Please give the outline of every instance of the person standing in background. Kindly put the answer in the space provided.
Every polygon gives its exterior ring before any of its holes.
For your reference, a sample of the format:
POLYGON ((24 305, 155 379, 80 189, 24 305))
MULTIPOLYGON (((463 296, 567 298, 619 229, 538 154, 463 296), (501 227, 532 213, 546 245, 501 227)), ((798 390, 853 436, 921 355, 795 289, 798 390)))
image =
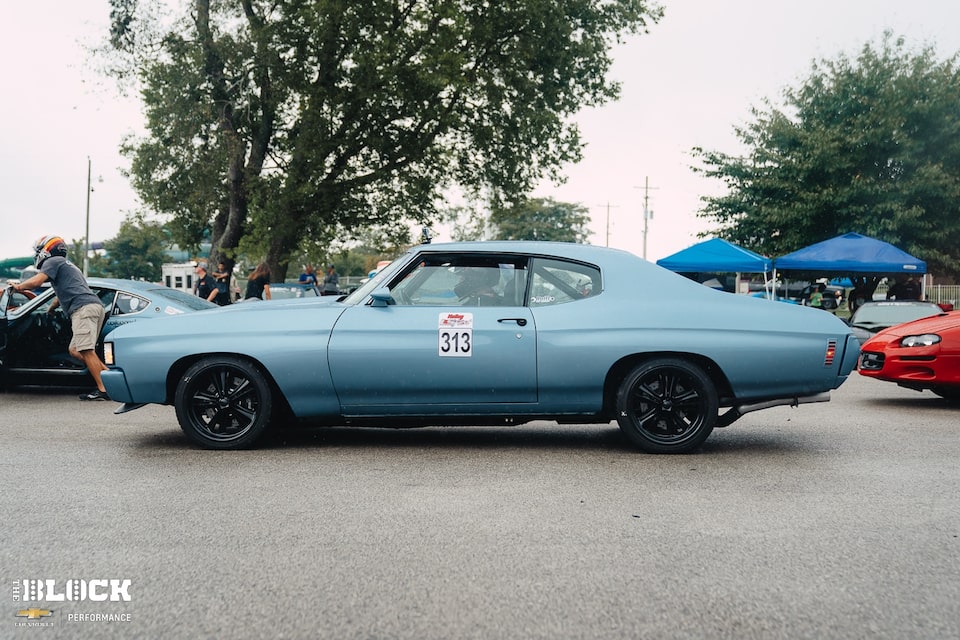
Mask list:
POLYGON ((218 292, 214 301, 220 306, 224 306, 228 305, 232 302, 229 289, 230 274, 226 268, 224 263, 220 262, 216 271, 212 274, 216 282, 218 292))
POLYGON ((309 285, 318 285, 318 280, 314 269, 311 264, 307 264, 305 267, 304 273, 300 274, 298 281, 299 283, 309 285))
POLYGON ((208 272, 208 263, 201 261, 196 266, 195 271, 197 276, 196 289, 196 295, 211 302, 214 302, 219 292, 216 280, 208 272))
POLYGON ((323 282, 322 295, 340 295, 338 280, 339 281, 338 275, 333 264, 329 264, 327 273, 324 278, 323 282))
POLYGON ((271 295, 269 285, 271 275, 268 267, 265 262, 261 262, 249 276, 245 296, 245 300, 254 299, 260 299, 271 300, 271 295))

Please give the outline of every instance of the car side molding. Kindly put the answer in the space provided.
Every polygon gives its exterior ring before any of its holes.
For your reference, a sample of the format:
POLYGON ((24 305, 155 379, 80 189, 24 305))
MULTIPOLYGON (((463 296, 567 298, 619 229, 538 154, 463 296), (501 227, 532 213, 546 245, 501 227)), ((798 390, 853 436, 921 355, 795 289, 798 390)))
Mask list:
POLYGON ((800 396, 789 398, 783 398, 735 406, 719 417, 715 426, 718 427, 724 427, 728 426, 747 413, 778 406, 797 406, 801 404, 828 402, 831 400, 830 392, 823 392, 810 396, 800 396))

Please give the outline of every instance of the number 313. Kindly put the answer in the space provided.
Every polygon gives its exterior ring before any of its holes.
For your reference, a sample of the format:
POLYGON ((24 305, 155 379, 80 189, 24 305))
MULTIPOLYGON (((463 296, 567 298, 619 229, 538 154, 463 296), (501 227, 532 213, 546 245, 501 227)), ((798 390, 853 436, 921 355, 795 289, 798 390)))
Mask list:
POLYGON ((463 329, 461 330, 440 330, 439 335, 439 355, 442 357, 470 357, 472 354, 472 329, 463 329))

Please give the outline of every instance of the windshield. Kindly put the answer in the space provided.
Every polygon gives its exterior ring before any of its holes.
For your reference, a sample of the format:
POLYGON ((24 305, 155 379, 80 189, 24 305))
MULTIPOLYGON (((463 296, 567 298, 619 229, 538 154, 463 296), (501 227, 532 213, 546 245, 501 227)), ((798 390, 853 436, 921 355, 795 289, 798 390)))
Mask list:
POLYGON ((396 270, 398 266, 405 261, 402 259, 397 259, 379 270, 377 274, 346 297, 342 302, 346 304, 357 304, 361 301, 375 289, 380 286, 385 279, 396 270))
POLYGON ((25 312, 36 308, 40 303, 32 302, 37 298, 47 298, 52 300, 52 294, 48 294, 50 287, 45 287, 40 293, 32 292, 13 292, 12 288, 6 287, 0 300, 3 306, 1 316, 6 316, 11 318, 16 317, 25 312))
POLYGON ((851 320, 851 325, 860 326, 891 326, 938 314, 941 310, 935 305, 891 305, 879 304, 877 305, 864 306, 858 309, 851 320))

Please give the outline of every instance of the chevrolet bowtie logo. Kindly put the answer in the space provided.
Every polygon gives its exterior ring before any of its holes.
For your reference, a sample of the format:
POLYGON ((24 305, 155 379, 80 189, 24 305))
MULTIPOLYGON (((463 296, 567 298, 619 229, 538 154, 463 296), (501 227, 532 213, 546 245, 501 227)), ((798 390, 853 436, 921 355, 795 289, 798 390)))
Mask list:
POLYGON ((53 612, 50 610, 35 608, 29 608, 31 609, 18 610, 16 617, 20 617, 27 618, 31 620, 36 620, 45 617, 51 616, 53 612))

